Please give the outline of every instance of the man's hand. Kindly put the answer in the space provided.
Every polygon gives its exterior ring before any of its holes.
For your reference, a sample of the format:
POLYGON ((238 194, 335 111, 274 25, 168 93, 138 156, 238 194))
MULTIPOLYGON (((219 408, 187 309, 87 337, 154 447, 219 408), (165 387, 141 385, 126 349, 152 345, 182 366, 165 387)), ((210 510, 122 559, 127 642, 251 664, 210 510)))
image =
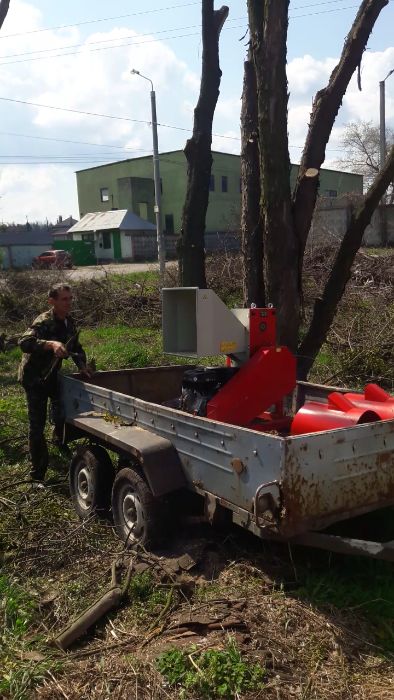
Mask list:
POLYGON ((58 341, 52 340, 54 341, 46 341, 45 346, 46 348, 51 349, 56 357, 61 358, 65 358, 69 355, 67 349, 64 344, 58 341))
POLYGON ((92 379, 94 373, 90 367, 85 365, 86 366, 80 367, 80 372, 83 378, 90 379, 92 379))

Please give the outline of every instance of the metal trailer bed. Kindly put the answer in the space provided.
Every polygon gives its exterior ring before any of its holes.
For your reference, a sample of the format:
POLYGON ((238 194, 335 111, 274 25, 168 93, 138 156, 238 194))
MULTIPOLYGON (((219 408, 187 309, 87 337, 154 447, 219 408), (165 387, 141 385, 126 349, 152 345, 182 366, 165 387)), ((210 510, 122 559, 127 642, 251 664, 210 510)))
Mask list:
MULTIPOLYGON (((369 423, 346 428, 298 436, 283 437, 214 421, 186 413, 163 404, 179 396, 185 365, 98 372, 93 383, 84 382, 76 375, 62 377, 67 443, 82 436, 120 455, 120 463, 134 465, 148 485, 152 496, 158 500, 175 491, 185 488, 203 497, 210 521, 223 508, 230 512, 233 522, 262 538, 288 541, 343 552, 394 560, 394 541, 385 543, 351 539, 318 532, 332 524, 374 510, 394 504, 394 420, 369 423)), ((322 402, 331 390, 346 390, 299 382, 293 398, 294 411, 308 398, 322 402)), ((80 500, 87 497, 86 478, 79 495, 80 500)))

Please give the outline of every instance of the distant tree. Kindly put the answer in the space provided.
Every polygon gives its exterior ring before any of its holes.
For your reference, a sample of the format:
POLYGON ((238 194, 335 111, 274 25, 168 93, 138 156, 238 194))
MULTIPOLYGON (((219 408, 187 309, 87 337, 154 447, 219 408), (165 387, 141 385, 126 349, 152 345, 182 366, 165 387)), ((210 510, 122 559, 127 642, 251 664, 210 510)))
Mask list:
MULTIPOLYGON (((346 126, 342 140, 342 145, 344 152, 343 157, 337 161, 339 166, 343 168, 359 174, 363 175, 365 190, 371 185, 380 168, 380 130, 378 126, 369 121, 356 121, 350 123, 346 126)), ((386 157, 394 141, 394 129, 386 128, 386 157)), ((387 199, 390 204, 394 203, 394 183, 391 183, 387 193, 387 199)))

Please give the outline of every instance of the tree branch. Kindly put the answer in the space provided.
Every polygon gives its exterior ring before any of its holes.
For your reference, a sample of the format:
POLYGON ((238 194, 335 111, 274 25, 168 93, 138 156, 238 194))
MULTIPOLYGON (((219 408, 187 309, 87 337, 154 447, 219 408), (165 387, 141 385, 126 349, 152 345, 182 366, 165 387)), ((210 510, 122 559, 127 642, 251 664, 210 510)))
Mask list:
POLYGON ((0 29, 2 27, 6 17, 9 10, 9 8, 10 0, 0 0, 0 29))
POLYGON ((259 152, 256 75, 249 49, 248 58, 244 63, 244 75, 241 116, 241 234, 243 269, 243 300, 246 307, 254 303, 259 307, 265 306, 263 258, 263 227, 260 210, 260 199, 261 195, 260 180, 259 152))
POLYGON ((325 159, 325 149, 331 133, 333 125, 349 83, 355 71, 361 62, 362 56, 375 23, 382 9, 388 4, 390 0, 363 0, 351 29, 346 39, 340 60, 331 75, 327 87, 318 92, 314 100, 309 129, 302 157, 293 198, 293 214, 295 226, 300 245, 301 257, 301 262, 310 228, 315 207, 319 183, 318 178, 307 177, 308 169, 313 168, 320 171, 321 166, 325 159))
POLYGON ((299 367, 299 379, 305 379, 321 347, 324 342, 351 274, 351 270, 356 254, 360 247, 365 230, 369 224, 373 214, 380 201, 393 179, 394 173, 394 146, 393 146, 386 161, 384 168, 376 178, 367 193, 362 207, 352 216, 349 226, 343 238, 334 263, 321 297, 315 301, 311 323, 307 333, 298 350, 300 356, 299 367))
POLYGON ((182 218, 182 228, 179 243, 180 275, 182 286, 206 287, 204 236, 212 163, 211 145, 212 141, 212 122, 219 94, 221 75, 219 60, 219 35, 230 10, 225 6, 214 12, 214 0, 202 0, 202 38, 203 46, 201 83, 199 98, 194 113, 193 136, 187 141, 184 151, 188 165, 188 182, 182 218))
POLYGON ((258 128, 260 163, 261 197, 261 210, 264 235, 264 269, 266 302, 274 304, 277 310, 278 328, 278 342, 296 349, 300 316, 300 291, 301 287, 298 269, 298 242, 294 233, 291 208, 290 169, 287 114, 288 106, 288 88, 286 72, 287 38, 289 0, 248 0, 248 9, 251 43, 251 52, 256 74, 258 105, 258 128))

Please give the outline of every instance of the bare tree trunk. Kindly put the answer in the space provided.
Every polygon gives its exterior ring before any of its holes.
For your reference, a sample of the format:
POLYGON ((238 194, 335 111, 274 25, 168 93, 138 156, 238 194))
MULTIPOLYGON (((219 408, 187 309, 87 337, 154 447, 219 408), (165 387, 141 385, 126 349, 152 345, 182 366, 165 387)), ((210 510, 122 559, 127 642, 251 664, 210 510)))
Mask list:
POLYGON ((212 122, 219 94, 221 75, 219 60, 219 38, 222 27, 228 15, 229 9, 225 6, 214 12, 214 0, 202 0, 202 38, 203 46, 201 83, 199 99, 194 114, 193 137, 187 141, 184 151, 188 162, 188 183, 182 219, 182 227, 178 250, 179 254, 181 285, 188 286, 206 287, 204 237, 212 163, 211 145, 212 141, 212 122))
POLYGON ((257 98, 255 69, 249 53, 248 60, 244 62, 244 78, 241 115, 241 225, 242 253, 244 273, 243 278, 243 292, 244 306, 249 307, 253 302, 259 307, 265 306, 263 259, 263 230, 260 209, 261 190, 260 185, 259 154, 257 120, 257 98))
POLYGON ((9 8, 10 0, 0 0, 0 30, 2 27, 6 17, 9 10, 9 8))
POLYGON ((315 177, 310 177, 311 168, 319 172, 325 157, 325 149, 331 133, 333 125, 349 83, 355 71, 361 64, 362 56, 375 23, 382 9, 388 4, 390 0, 363 0, 351 29, 346 39, 340 60, 331 75, 327 87, 319 91, 316 95, 313 106, 308 133, 302 157, 293 198, 293 212, 295 229, 300 243, 300 266, 301 266, 306 243, 310 228, 315 207, 319 183, 318 172, 315 177))
POLYGON ((362 242, 363 235, 380 200, 392 180, 394 171, 394 146, 393 146, 383 169, 376 178, 366 195, 364 203, 357 213, 352 215, 350 223, 341 244, 321 298, 316 299, 311 323, 307 333, 299 349, 300 360, 299 365, 299 378, 305 379, 316 358, 325 340, 336 313, 337 308, 351 274, 351 268, 358 250, 362 242))
POLYGON ((265 292, 267 302, 275 304, 278 316, 278 340, 292 349, 296 349, 300 317, 300 284, 298 270, 298 242, 294 234, 291 207, 290 172, 290 161, 288 148, 287 115, 288 96, 286 70, 286 48, 289 0, 248 0, 249 23, 251 38, 251 50, 256 73, 258 100, 258 123, 261 188, 261 209, 263 217, 264 242, 265 292))

